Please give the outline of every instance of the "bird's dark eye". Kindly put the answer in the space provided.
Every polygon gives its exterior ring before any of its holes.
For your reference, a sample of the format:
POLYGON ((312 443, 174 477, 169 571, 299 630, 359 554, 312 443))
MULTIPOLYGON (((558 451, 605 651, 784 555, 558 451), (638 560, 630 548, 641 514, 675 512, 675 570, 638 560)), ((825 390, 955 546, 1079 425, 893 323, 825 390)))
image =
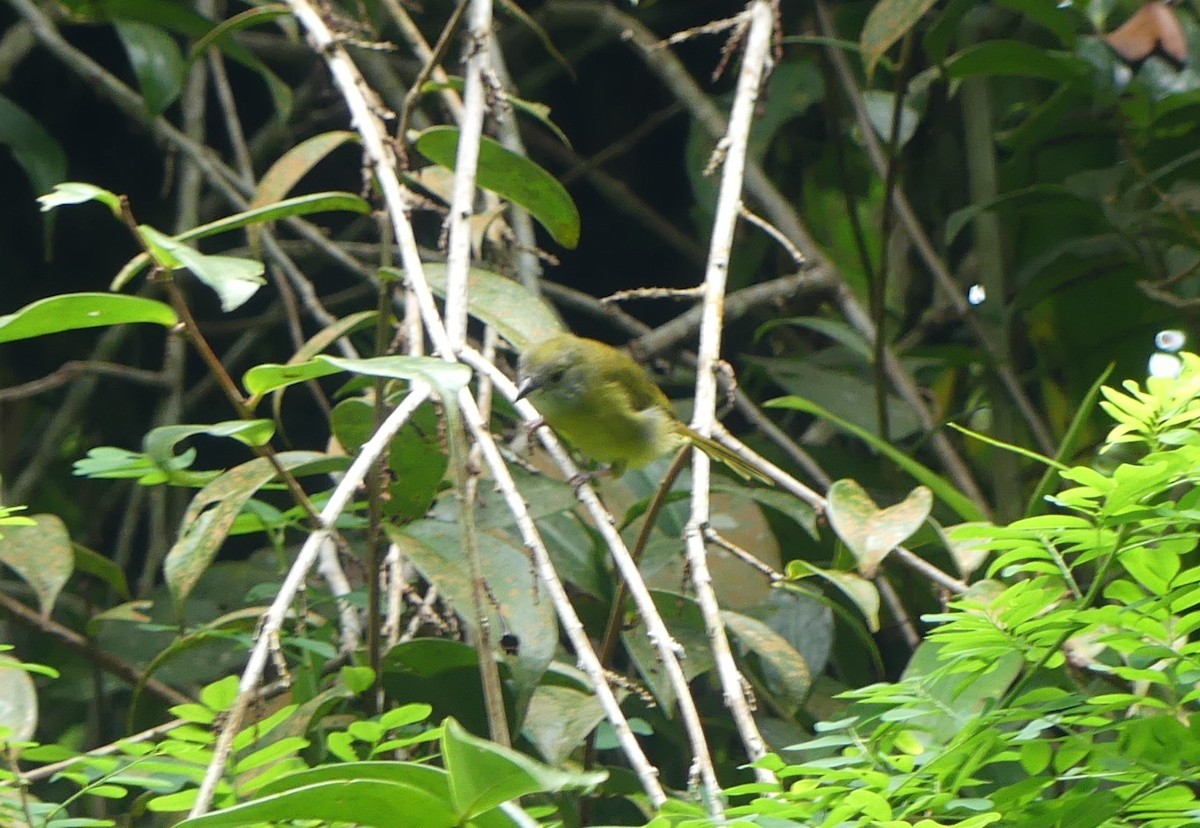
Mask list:
POLYGON ((548 376, 547 380, 549 384, 556 385, 561 382, 566 372, 566 367, 560 368, 554 371, 548 376))

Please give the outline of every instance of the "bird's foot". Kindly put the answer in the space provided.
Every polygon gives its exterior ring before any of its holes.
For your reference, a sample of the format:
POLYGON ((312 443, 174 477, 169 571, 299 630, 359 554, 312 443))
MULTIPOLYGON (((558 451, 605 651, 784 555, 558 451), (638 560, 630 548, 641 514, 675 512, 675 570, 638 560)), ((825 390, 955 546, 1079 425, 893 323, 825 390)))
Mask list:
POLYGON ((578 472, 570 478, 568 482, 577 494, 582 487, 596 479, 607 474, 607 470, 591 470, 578 472))

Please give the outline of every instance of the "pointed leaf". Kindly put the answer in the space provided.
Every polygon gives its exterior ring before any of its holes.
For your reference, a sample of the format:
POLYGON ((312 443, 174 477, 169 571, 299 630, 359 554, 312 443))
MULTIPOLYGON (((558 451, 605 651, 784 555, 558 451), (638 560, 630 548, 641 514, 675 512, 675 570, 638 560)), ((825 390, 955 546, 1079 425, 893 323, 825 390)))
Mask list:
POLYGON ((342 370, 362 375, 408 380, 419 379, 425 381, 438 390, 442 397, 453 395, 470 381, 472 373, 468 366, 431 357, 414 357, 394 356, 357 359, 348 359, 323 355, 316 358, 342 370))
POLYGON ((802 577, 806 575, 814 575, 827 581, 836 587, 853 602, 866 619, 870 632, 877 632, 880 627, 879 619, 880 597, 877 589, 870 581, 852 573, 824 569, 802 560, 792 560, 787 567, 787 573, 790 578, 802 577))
POLYGON ((22 167, 35 195, 39 196, 50 192, 54 186, 63 180, 67 171, 66 155, 58 141, 46 131, 38 121, 6 97, 0 95, 0 144, 8 146, 18 164, 22 167))
POLYGON ((31 338, 53 333, 129 323, 152 323, 172 328, 179 320, 170 306, 161 302, 141 297, 104 293, 78 293, 60 295, 31 303, 11 314, 0 316, 0 343, 31 338))
POLYGON ((223 21, 195 42, 189 51, 188 62, 196 60, 209 45, 223 41, 234 32, 279 18, 288 16, 292 13, 286 4, 278 3, 248 9, 223 21))
MULTIPOLYGON (((177 610, 215 558, 235 519, 245 504, 261 487, 276 477, 275 467, 265 458, 257 458, 225 472, 196 494, 185 515, 180 536, 168 553, 163 566, 164 576, 177 610)), ((324 456, 311 452, 282 452, 275 457, 287 470, 313 462, 324 456)))
POLYGON ((924 14, 936 4, 937 0, 879 0, 872 9, 864 24, 860 39, 860 43, 866 62, 866 70, 868 78, 872 75, 874 68, 890 47, 908 33, 924 14))
MULTIPOLYGON (((497 332, 518 351, 562 331, 563 327, 554 309, 542 298, 515 280, 494 272, 472 267, 468 274, 468 298, 470 314, 496 328, 497 332)), ((431 288, 438 296, 444 296, 446 280, 446 265, 442 263, 428 263, 423 267, 431 288)), ((401 279, 404 272, 389 268, 382 269, 401 279)))
POLYGON ((115 20, 114 25, 132 67, 148 111, 156 115, 164 111, 179 95, 183 87, 186 65, 178 45, 174 39, 160 27, 132 20, 115 20))
POLYGON ((193 248, 146 225, 140 225, 139 231, 161 265, 173 269, 180 267, 187 268, 198 279, 217 293, 223 311, 229 312, 239 307, 251 298, 265 282, 262 276, 266 269, 261 262, 243 258, 203 254, 193 248))
POLYGON ((472 735, 453 719, 447 719, 443 725, 442 749, 445 766, 450 778, 451 801, 457 814, 463 821, 523 795, 543 792, 552 793, 568 789, 591 790, 608 776, 607 771, 577 772, 562 771, 542 764, 516 751, 472 735))
POLYGON ((605 713, 595 694, 557 685, 542 685, 535 690, 524 719, 522 733, 537 749, 546 762, 556 765, 561 764, 580 746, 605 717, 605 713))
POLYGON ((0 654, 0 732, 3 732, 5 741, 21 742, 32 738, 36 730, 38 719, 38 703, 36 687, 29 673, 18 665, 17 660, 8 655, 0 654))
POLYGON ((738 643, 757 655, 761 661, 768 686, 794 709, 802 704, 807 697, 812 685, 812 676, 808 665, 803 657, 785 638, 761 621, 732 611, 721 611, 722 618, 738 643))
POLYGON ((275 421, 263 419, 254 420, 236 420, 213 424, 195 425, 185 424, 155 428, 148 433, 143 440, 143 449, 152 460, 165 467, 169 467, 176 456, 174 450, 176 445, 183 440, 196 435, 206 435, 216 437, 229 437, 251 447, 263 446, 274 437, 275 421))
MULTIPOLYGON (((493 140, 485 137, 481 140, 477 181, 480 187, 491 190, 528 210, 559 244, 573 250, 578 243, 580 231, 580 217, 572 198, 562 184, 545 170, 525 157, 509 151, 493 140)), ((455 167, 459 130, 453 127, 438 126, 424 130, 416 139, 416 148, 428 159, 452 171, 455 167)))
MULTIPOLYGON (((188 241, 238 229, 281 219, 320 212, 345 211, 367 214, 371 211, 369 203, 355 194, 333 191, 300 196, 263 205, 221 218, 180 233, 173 237, 177 242, 188 241)), ((119 290, 151 262, 145 252, 136 255, 124 265, 110 283, 110 290, 119 290)))
POLYGON ((320 820, 341 824, 349 823, 380 828, 397 825, 411 825, 426 828, 451 828, 460 824, 445 801, 414 785, 376 779, 346 779, 337 781, 317 783, 266 796, 230 808, 177 822, 175 828, 228 828, 287 820, 320 820))
MULTIPOLYGON (((291 148, 275 161, 260 180, 249 206, 252 211, 275 202, 281 202, 297 183, 334 150, 346 143, 359 140, 357 134, 351 131, 331 131, 314 136, 291 148)), ((261 242, 261 228, 255 227, 249 233, 250 248, 256 252, 261 242)), ((365 212, 370 212, 370 206, 364 200, 365 212)))
POLYGON ((67 182, 55 185, 52 191, 38 197, 38 201, 42 212, 47 212, 61 206, 84 203, 90 201, 99 201, 108 207, 115 216, 119 217, 121 213, 120 199, 116 194, 104 189, 90 184, 79 182, 67 182))
POLYGON ((35 525, 7 526, 0 541, 0 562, 16 572, 33 590, 37 596, 42 617, 48 617, 61 591, 71 576, 74 566, 74 556, 68 531, 60 518, 51 514, 32 515, 35 525))

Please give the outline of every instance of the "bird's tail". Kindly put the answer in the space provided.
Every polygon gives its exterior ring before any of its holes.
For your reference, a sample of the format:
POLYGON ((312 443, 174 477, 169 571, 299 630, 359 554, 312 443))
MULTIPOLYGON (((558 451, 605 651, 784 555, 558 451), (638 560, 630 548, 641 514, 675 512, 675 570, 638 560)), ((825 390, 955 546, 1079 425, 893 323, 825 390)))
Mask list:
POLYGON ((735 452, 713 439, 702 435, 684 424, 680 423, 678 427, 680 431, 691 443, 704 452, 711 458, 723 463, 733 471, 744 479, 756 479, 772 486, 774 482, 761 471, 752 465, 735 452))

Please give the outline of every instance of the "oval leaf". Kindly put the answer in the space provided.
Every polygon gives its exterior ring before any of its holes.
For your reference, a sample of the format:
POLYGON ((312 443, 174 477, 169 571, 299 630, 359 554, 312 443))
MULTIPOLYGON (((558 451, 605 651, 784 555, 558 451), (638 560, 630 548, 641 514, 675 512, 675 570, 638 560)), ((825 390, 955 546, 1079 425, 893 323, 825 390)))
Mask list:
POLYGON ((0 654, 0 731, 6 731, 6 739, 18 742, 31 739, 35 732, 38 719, 38 706, 36 688, 30 675, 10 656, 0 654))
POLYGON ((105 293, 75 293, 48 298, 29 304, 10 315, 0 316, 0 343, 25 339, 60 332, 128 323, 152 323, 172 328, 179 320, 170 305, 146 298, 105 293))
MULTIPOLYGON (((492 191, 528 210, 559 244, 569 249, 576 248, 580 233, 580 217, 575 204, 563 185, 539 165, 506 149, 494 140, 484 137, 481 142, 477 180, 479 186, 492 191)), ((428 129, 419 134, 415 143, 419 152, 434 163, 452 170, 455 166, 459 134, 459 129, 452 127, 441 126, 428 129)))
POLYGON ((148 111, 156 115, 164 111, 179 95, 182 89, 186 67, 181 51, 177 43, 163 28, 145 23, 128 20, 115 20, 114 25, 132 67, 148 111))
POLYGON ((505 802, 534 793, 551 793, 571 789, 591 790, 608 776, 607 771, 564 771, 547 766, 511 749, 470 734, 452 718, 444 722, 442 745, 443 761, 450 778, 450 792, 455 811, 465 821, 505 802))
POLYGON ((414 785, 376 779, 351 779, 319 783, 256 799, 234 807, 178 822, 176 828, 226 828, 286 820, 325 820, 338 823, 353 823, 369 826, 392 824, 427 826, 431 828, 450 828, 460 824, 445 801, 414 785))
POLYGON ((58 596, 70 577, 74 567, 74 555, 69 534, 63 522, 56 515, 42 514, 33 516, 34 525, 6 526, 0 542, 0 561, 16 572, 33 590, 38 598, 41 615, 48 617, 58 596))
POLYGON ((0 144, 8 146, 14 158, 24 171, 35 194, 40 195, 47 193, 65 177, 67 169, 66 155, 60 144, 31 116, 23 109, 4 96, 0 95, 0 144))
POLYGON ((733 636, 742 646, 756 654, 762 663, 764 675, 775 694, 794 709, 800 706, 807 697, 812 685, 811 671, 803 656, 781 635, 761 621, 732 611, 722 611, 721 616, 733 636))
POLYGON ((840 590, 859 610, 867 621, 868 629, 872 632, 878 632, 880 628, 879 616, 880 604, 880 597, 877 589, 873 583, 853 573, 824 569, 798 559, 788 563, 788 576, 794 578, 814 575, 827 581, 840 590))
POLYGON ((871 10, 864 25, 860 39, 860 44, 866 60, 866 69, 869 78, 874 68, 889 48, 907 33, 926 12, 936 4, 937 0, 881 0, 871 10))
POLYGON ((1086 61, 1072 54, 1050 50, 1019 41, 1005 40, 992 40, 969 47, 950 58, 946 66, 946 75, 953 80, 977 75, 1035 77, 1064 82, 1082 79, 1088 71, 1086 61))
MULTIPOLYGON (((468 275, 468 310, 471 315, 494 327, 501 336, 519 351, 562 331, 563 327, 556 313, 543 299, 515 280, 494 272, 472 267, 468 275)), ((428 263, 423 267, 431 288, 437 295, 444 297, 446 278, 446 265, 442 263, 428 263)), ((401 279, 404 271, 385 268, 401 279)))

